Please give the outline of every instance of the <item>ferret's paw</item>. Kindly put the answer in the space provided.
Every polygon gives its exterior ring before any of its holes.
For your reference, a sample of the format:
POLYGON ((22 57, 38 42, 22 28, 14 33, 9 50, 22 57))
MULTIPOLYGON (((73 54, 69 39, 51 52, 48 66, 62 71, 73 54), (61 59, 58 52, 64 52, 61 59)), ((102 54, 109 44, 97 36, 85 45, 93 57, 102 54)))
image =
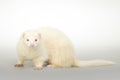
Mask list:
POLYGON ((53 65, 47 65, 48 68, 55 68, 55 66, 53 65))
POLYGON ((42 67, 34 67, 34 70, 42 70, 44 68, 42 67))
POLYGON ((21 64, 15 64, 14 67, 23 67, 25 65, 21 64))

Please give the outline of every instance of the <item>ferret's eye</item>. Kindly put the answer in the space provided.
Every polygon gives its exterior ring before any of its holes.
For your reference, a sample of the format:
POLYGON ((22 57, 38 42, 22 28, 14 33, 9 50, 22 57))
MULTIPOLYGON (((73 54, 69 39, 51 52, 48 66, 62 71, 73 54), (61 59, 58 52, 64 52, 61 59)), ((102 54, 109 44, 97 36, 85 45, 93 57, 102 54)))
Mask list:
POLYGON ((38 41, 36 38, 35 41, 38 41))
POLYGON ((29 41, 29 39, 26 39, 26 41, 29 41))

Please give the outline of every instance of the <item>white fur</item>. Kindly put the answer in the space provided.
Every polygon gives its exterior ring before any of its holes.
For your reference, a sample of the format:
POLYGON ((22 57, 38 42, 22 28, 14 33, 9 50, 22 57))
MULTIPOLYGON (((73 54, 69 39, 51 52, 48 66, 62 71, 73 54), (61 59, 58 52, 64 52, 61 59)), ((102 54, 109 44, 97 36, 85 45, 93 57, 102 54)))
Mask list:
MULTIPOLYGON (((18 49, 19 55, 24 56, 26 56, 26 58, 31 58, 31 59, 35 57, 36 55, 33 53, 40 53, 40 56, 44 59, 46 59, 46 56, 45 55, 47 50, 49 58, 49 63, 54 66, 57 67, 71 67, 73 66, 78 67, 93 66, 109 65, 113 64, 114 63, 110 61, 98 60, 86 61, 82 61, 78 60, 75 54, 75 53, 72 43, 68 37, 62 32, 56 29, 52 28, 41 28, 38 30, 30 32, 33 33, 40 33, 41 35, 40 43, 41 43, 43 44, 39 44, 39 49, 33 50, 35 49, 30 49, 26 48, 24 44, 23 45, 23 41, 21 41, 18 49), (43 47, 44 46, 46 47, 43 47)), ((29 35, 33 37, 30 33, 29 35)))
POLYGON ((48 60, 48 54, 46 49, 44 45, 44 43, 41 38, 41 35, 39 33, 32 31, 28 31, 24 32, 20 38, 19 42, 18 43, 17 49, 18 55, 18 64, 24 64, 24 62, 26 59, 31 60, 33 60, 35 67, 42 67, 44 63, 44 62, 48 60), (28 38, 28 42, 27 40, 28 38))
POLYGON ((45 43, 45 45, 48 51, 49 55, 49 59, 50 63, 56 67, 70 67, 74 66, 78 67, 93 66, 110 65, 114 63, 112 61, 100 60, 84 61, 82 61, 78 60, 75 54, 74 48, 71 41, 70 40, 64 33, 54 28, 42 28, 37 32, 40 32, 43 40, 45 43))

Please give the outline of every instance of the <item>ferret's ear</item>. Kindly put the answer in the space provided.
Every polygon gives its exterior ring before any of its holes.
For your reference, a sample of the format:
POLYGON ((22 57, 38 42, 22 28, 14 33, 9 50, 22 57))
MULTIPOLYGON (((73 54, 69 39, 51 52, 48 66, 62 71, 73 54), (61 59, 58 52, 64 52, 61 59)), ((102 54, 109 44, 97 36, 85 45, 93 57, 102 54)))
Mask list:
POLYGON ((38 33, 39 38, 41 38, 41 33, 38 33))
POLYGON ((22 35, 23 39, 26 33, 24 32, 22 35))

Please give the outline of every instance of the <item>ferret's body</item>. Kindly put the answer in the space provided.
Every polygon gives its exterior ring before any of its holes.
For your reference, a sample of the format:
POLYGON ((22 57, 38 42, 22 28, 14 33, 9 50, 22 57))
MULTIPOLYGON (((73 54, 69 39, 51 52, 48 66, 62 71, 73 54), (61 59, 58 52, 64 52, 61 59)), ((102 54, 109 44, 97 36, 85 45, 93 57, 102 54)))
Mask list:
MULTIPOLYGON (((42 55, 39 55, 39 54, 43 53, 41 54, 46 54, 46 52, 48 52, 49 64, 53 65, 55 67, 71 67, 76 66, 74 67, 90 66, 94 66, 107 65, 114 64, 110 61, 99 60, 85 61, 79 61, 76 56, 75 53, 72 43, 68 37, 62 32, 56 29, 52 28, 41 28, 38 30, 32 32, 35 33, 33 32, 38 33, 40 33, 41 37, 40 42, 41 43, 43 44, 39 44, 39 47, 37 47, 41 49, 38 49, 34 48, 37 50, 35 50, 31 47, 33 49, 27 50, 29 49, 25 48, 24 49, 25 45, 24 46, 22 41, 18 47, 18 49, 19 55, 23 55, 27 57, 25 58, 33 58, 31 59, 35 58, 36 55, 33 54, 37 52, 38 53, 40 53, 37 55, 41 56, 43 56, 41 57, 45 60, 41 62, 46 62, 44 61, 48 59, 42 55), (42 48, 40 48, 41 46, 42 48), (24 54, 23 52, 24 50, 24 54)), ((31 36, 32 36, 29 31, 27 32, 25 33, 27 33, 31 36)))
POLYGON ((74 66, 76 58, 75 55, 74 49, 72 44, 68 37, 62 32, 56 29, 52 28, 41 28, 40 30, 41 36, 43 40, 45 43, 46 49, 48 50, 49 56, 49 62, 53 65, 57 67, 69 67, 74 66))
POLYGON ((70 40, 64 33, 57 29, 53 28, 42 28, 37 31, 40 32, 43 40, 45 43, 45 45, 49 55, 49 60, 50 64, 54 66, 55 67, 79 67, 94 66, 109 65, 113 64, 113 62, 104 60, 95 60, 85 61, 81 61, 76 57, 75 53, 74 48, 71 41, 70 40))

